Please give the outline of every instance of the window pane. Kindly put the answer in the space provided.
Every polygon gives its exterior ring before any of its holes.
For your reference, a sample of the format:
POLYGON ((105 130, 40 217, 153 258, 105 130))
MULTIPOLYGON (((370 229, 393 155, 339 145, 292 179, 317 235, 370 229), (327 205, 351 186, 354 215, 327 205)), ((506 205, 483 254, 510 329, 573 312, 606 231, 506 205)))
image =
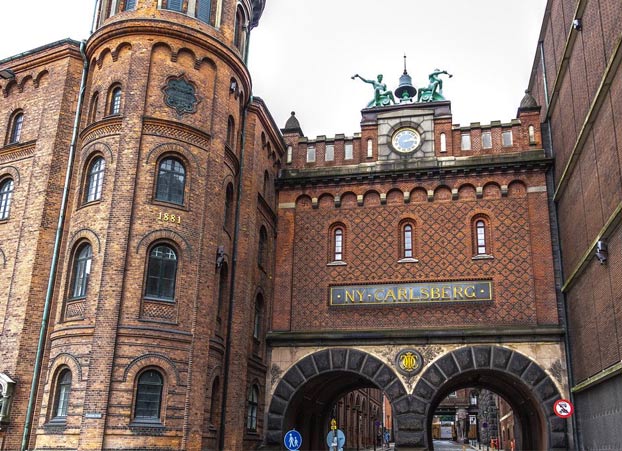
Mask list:
POLYGON ((9 216, 11 200, 14 186, 14 183, 12 179, 8 179, 0 184, 0 220, 8 219, 9 216))
POLYGON ((508 147, 512 146, 512 131, 504 131, 502 134, 502 143, 504 147, 508 147))
POLYGON ((345 158, 346 160, 353 159, 353 144, 351 143, 346 143, 345 146, 345 158))
POLYGON ((159 419, 163 382, 162 377, 156 370, 149 370, 142 374, 139 379, 137 389, 135 409, 135 417, 138 419, 159 419))
POLYGON ((119 114, 120 112, 121 96, 121 88, 118 87, 113 90, 111 97, 110 109, 109 114, 119 114))
POLYGON ((182 0, 168 0, 167 3, 167 9, 180 12, 182 11, 182 0))
POLYGON ((287 152, 286 163, 290 163, 292 162, 293 152, 292 146, 291 145, 287 147, 287 152))
POLYGON ((486 149, 491 148, 492 148, 492 139, 491 134, 490 132, 486 132, 482 134, 482 148, 486 149))
POLYGON ((67 416, 69 397, 71 389, 72 376, 70 371, 66 369, 59 374, 57 381, 56 400, 56 406, 54 410, 54 418, 62 418, 67 416))
POLYGON ((21 134, 23 123, 24 116, 21 112, 14 117, 14 118, 11 130, 11 136, 10 134, 9 144, 19 142, 21 138, 21 134))
POLYGON ((367 142, 367 157, 370 158, 373 156, 373 143, 372 139, 368 139, 367 142))
POLYGON ((440 147, 440 152, 446 152, 446 137, 445 133, 441 133, 440 138, 440 143, 441 149, 440 147))
POLYGON ((185 181, 185 168, 178 160, 171 158, 167 158, 160 163, 156 193, 156 199, 182 205, 184 201, 185 181))
POLYGON ((476 226, 477 254, 486 254, 486 242, 485 229, 485 225, 484 221, 477 221, 476 226))
POLYGON ((249 394, 248 402, 247 419, 247 429, 252 431, 256 430, 257 426, 257 420, 258 398, 258 389, 254 386, 251 390, 249 394))
POLYGON ((325 156, 325 161, 333 161, 334 159, 334 145, 332 144, 328 144, 326 145, 325 156))
POLYGON ((310 147, 307 148, 307 162, 314 162, 316 161, 316 157, 315 148, 310 146, 310 147))
POLYGON ((81 247, 74 262, 73 279, 71 298, 78 298, 86 296, 87 287, 91 269, 92 255, 92 249, 90 245, 87 244, 81 247))
POLYGON ((461 150, 470 150, 471 148, 471 139, 470 134, 462 134, 461 137, 461 150))
POLYGON ((404 257, 407 258, 412 258, 413 254, 412 237, 412 226, 408 225, 407 224, 404 228, 404 257))
POLYGON ((197 0, 197 4, 196 9, 197 12, 196 17, 202 21, 208 23, 210 22, 210 18, 211 0, 197 0))
POLYGON ((134 10, 136 5, 136 0, 126 0, 124 9, 125 11, 134 10))
POLYGON ((177 258, 174 250, 163 244, 152 249, 149 260, 145 296, 168 300, 174 300, 177 262, 177 258))
POLYGON ((341 261, 343 256, 343 232, 341 229, 337 229, 336 231, 335 229, 334 244, 334 260, 337 261, 341 261))
POLYGON ((87 192, 86 202, 89 202, 100 199, 101 197, 103 185, 103 181, 105 166, 105 160, 99 156, 92 164, 90 168, 88 179, 87 192))

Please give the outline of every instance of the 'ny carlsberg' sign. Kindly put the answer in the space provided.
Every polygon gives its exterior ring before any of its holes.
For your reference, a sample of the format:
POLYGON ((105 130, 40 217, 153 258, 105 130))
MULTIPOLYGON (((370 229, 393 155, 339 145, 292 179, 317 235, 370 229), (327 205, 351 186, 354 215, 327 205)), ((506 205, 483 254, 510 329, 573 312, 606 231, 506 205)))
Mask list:
POLYGON ((389 284, 334 286, 330 287, 330 298, 329 302, 330 306, 385 305, 402 305, 428 303, 492 301, 492 281, 456 281, 389 284))

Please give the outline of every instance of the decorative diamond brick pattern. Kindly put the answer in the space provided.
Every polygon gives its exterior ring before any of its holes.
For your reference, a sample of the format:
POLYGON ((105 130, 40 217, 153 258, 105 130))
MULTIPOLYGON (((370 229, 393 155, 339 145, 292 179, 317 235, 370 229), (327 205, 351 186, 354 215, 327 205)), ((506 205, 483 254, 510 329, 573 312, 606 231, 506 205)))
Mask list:
POLYGON ((68 303, 66 307, 65 314, 65 320, 77 320, 84 319, 85 305, 85 301, 78 301, 76 302, 68 303))
POLYGON ((142 313, 141 317, 144 319, 160 320, 168 322, 173 322, 176 318, 176 310, 175 305, 170 304, 166 304, 159 302, 154 302, 144 301, 142 313))
POLYGON ((295 236, 292 326, 294 330, 380 328, 445 326, 510 325, 536 325, 536 312, 530 246, 530 234, 526 198, 503 199, 498 198, 473 202, 426 202, 394 206, 335 208, 297 211, 295 236), (351 307, 328 308, 328 296, 330 284, 363 284, 483 278, 493 279, 493 302, 465 304, 351 307), (475 213, 486 213, 491 221, 491 244, 493 259, 473 260, 470 220, 475 213), (407 216, 415 221, 415 253, 418 263, 399 263, 399 222, 407 216), (327 266, 329 227, 336 222, 345 224, 344 259, 346 266, 327 266))

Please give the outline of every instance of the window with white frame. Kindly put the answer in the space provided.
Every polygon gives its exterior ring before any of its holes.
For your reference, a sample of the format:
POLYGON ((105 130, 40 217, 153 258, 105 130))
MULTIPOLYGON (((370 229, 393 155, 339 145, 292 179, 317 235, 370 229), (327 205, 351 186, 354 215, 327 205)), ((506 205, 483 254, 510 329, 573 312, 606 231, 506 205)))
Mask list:
POLYGON ((492 137, 491 132, 487 131, 489 132, 483 132, 481 137, 482 141, 482 148, 484 149, 488 149, 492 148, 492 137))
POLYGON ((334 161, 334 144, 326 144, 325 153, 325 161, 334 161))
POLYGON ((344 159, 347 160, 353 159, 353 144, 350 142, 346 143, 345 142, 344 159))
POLYGON ((308 163, 315 162, 316 160, 316 151, 314 146, 308 146, 307 149, 307 156, 306 160, 308 163))
POLYGON ((512 131, 510 130, 506 130, 508 131, 503 131, 502 136, 502 143, 503 147, 511 147, 513 144, 512 135, 512 131))
POLYGON ((471 137, 470 133, 462 133, 461 136, 461 150, 471 150, 471 137))

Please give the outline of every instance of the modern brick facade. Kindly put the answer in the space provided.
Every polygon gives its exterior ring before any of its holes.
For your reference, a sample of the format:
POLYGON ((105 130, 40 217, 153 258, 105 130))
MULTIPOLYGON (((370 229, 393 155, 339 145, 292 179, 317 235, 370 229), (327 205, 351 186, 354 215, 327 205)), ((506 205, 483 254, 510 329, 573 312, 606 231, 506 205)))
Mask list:
POLYGON ((622 449, 622 436, 617 426, 622 421, 619 392, 622 381, 622 323, 620 289, 621 274, 619 269, 621 252, 620 209, 622 198, 622 74, 620 70, 622 30, 622 4, 616 0, 586 1, 562 1, 552 0, 548 2, 533 66, 530 89, 542 107, 541 120, 551 131, 547 138, 555 160, 555 168, 552 176, 553 196, 557 209, 563 268, 563 283, 561 289, 565 297, 572 368, 572 389, 581 449, 622 449), (607 260, 602 265, 596 255, 599 241, 607 246, 607 260))

